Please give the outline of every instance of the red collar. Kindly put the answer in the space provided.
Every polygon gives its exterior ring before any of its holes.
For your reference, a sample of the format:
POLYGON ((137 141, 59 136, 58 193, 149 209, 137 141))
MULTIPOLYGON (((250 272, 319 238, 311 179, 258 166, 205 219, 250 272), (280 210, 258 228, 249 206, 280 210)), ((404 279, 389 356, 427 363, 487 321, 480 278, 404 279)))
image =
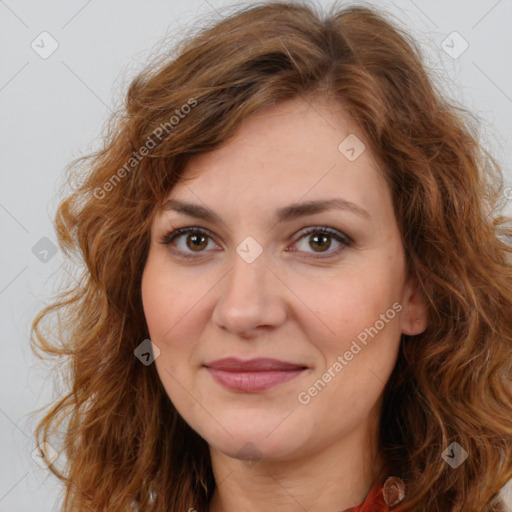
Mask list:
POLYGON ((362 504, 345 510, 344 512, 388 512, 390 509, 386 501, 392 506, 403 500, 404 494, 404 484, 402 480, 396 477, 390 477, 385 480, 382 480, 372 488, 362 504), (384 495, 386 492, 386 499, 385 501, 384 495))

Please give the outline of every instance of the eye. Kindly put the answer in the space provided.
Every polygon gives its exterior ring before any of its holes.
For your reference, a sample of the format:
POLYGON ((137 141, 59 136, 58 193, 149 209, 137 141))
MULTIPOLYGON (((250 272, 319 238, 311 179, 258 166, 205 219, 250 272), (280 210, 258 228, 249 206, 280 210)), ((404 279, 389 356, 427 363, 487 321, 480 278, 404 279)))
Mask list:
MULTIPOLYGON (((351 238, 337 230, 331 228, 318 226, 309 228, 304 232, 294 244, 296 246, 301 243, 303 244, 303 249, 298 248, 286 249, 290 252, 308 252, 306 248, 312 248, 314 256, 308 256, 306 257, 320 258, 331 257, 338 254, 347 247, 351 246, 353 242, 351 238), (329 250, 332 246, 332 238, 339 245, 333 250, 329 250), (307 244, 304 243, 307 239, 307 244)), ((214 241, 207 230, 194 227, 186 227, 177 229, 165 235, 159 243, 170 246, 173 252, 181 257, 188 258, 193 258, 204 253, 206 248, 210 245, 209 241, 214 241)), ((213 246, 218 246, 214 242, 213 246)))
POLYGON ((331 228, 318 226, 309 228, 304 232, 302 234, 294 245, 299 244, 299 249, 290 249, 289 252, 294 252, 298 250, 304 252, 309 252, 304 248, 313 248, 313 258, 321 258, 330 257, 337 255, 347 247, 351 246, 353 242, 351 238, 337 230, 331 228), (334 250, 329 250, 332 246, 332 240, 333 238, 338 245, 334 250), (300 243, 302 242, 303 249, 300 249, 300 243))
POLYGON ((184 228, 180 228, 165 235, 159 243, 166 245, 172 245, 178 248, 175 250, 173 246, 173 252, 177 253, 186 258, 196 257, 193 253, 202 254, 204 248, 208 246, 208 240, 212 240, 208 232, 202 229, 191 227, 186 227, 184 228), (185 243, 180 246, 175 240, 182 241, 183 238, 185 243), (188 235, 185 238, 184 235, 188 235), (190 249, 190 253, 187 249, 190 249))

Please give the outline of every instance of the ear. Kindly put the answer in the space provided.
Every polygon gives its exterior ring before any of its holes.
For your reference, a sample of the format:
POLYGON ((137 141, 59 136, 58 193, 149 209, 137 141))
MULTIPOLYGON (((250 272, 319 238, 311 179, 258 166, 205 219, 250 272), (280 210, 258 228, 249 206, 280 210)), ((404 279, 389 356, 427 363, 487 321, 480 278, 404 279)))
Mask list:
POLYGON ((410 335, 416 335, 421 333, 426 329, 428 316, 426 300, 420 289, 417 279, 413 278, 409 278, 404 287, 402 302, 403 309, 400 317, 401 329, 403 334, 410 335))

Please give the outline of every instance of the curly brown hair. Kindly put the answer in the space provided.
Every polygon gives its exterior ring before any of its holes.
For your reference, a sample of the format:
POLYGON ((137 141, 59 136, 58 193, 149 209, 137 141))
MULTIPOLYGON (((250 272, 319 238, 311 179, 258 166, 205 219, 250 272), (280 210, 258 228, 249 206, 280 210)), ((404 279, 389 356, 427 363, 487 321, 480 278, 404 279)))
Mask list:
POLYGON ((214 150, 231 137, 247 117, 261 109, 297 95, 319 95, 341 103, 361 129, 380 164, 390 189, 407 259, 407 273, 417 279, 428 304, 428 329, 416 336, 403 335, 396 366, 386 386, 379 441, 390 472, 400 475, 406 484, 406 498, 395 510, 458 512, 504 511, 498 492, 512 476, 512 274, 509 219, 501 213, 504 201, 502 172, 496 160, 480 145, 470 113, 447 99, 429 75, 420 50, 410 36, 384 13, 365 6, 334 7, 325 15, 309 3, 264 2, 241 9, 184 40, 176 50, 154 60, 131 82, 123 108, 110 118, 102 149, 72 162, 70 169, 81 182, 59 205, 55 220, 60 247, 68 258, 74 255, 85 264, 81 277, 38 314, 32 325, 31 344, 38 356, 53 356, 65 362, 70 390, 54 404, 37 426, 36 442, 49 441, 64 423, 61 449, 66 455, 66 468, 49 467, 66 484, 63 511, 126 511, 135 505, 146 512, 207 510, 214 483, 207 443, 187 425, 170 402, 153 365, 143 366, 133 353, 141 341, 149 337, 141 300, 141 277, 149 247, 151 222, 191 156, 214 150), (470 454, 456 471, 443 461, 441 454, 455 440, 470 454), (59 318, 44 329, 42 322, 56 312, 59 318), (57 324, 58 341, 50 339, 57 324))

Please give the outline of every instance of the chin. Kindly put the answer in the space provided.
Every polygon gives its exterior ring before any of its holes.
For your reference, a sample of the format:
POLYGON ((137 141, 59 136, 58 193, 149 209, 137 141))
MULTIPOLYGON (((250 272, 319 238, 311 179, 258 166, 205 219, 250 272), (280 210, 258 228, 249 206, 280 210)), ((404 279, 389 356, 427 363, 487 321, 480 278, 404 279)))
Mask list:
POLYGON ((240 437, 235 439, 217 440, 220 442, 209 443, 210 447, 214 448, 225 455, 229 457, 244 461, 249 467, 262 460, 269 461, 279 461, 288 459, 297 454, 296 451, 300 449, 300 445, 290 445, 279 443, 271 442, 267 440, 256 440, 250 437, 240 437))
POLYGON ((209 430, 203 432, 196 430, 207 442, 210 447, 232 458, 246 460, 248 466, 259 460, 284 460, 298 455, 298 451, 303 451, 307 440, 303 430, 295 427, 291 429, 276 421, 262 422, 258 425, 246 418, 244 422, 237 424, 231 423, 228 429, 229 434, 220 427, 213 431, 209 430))

